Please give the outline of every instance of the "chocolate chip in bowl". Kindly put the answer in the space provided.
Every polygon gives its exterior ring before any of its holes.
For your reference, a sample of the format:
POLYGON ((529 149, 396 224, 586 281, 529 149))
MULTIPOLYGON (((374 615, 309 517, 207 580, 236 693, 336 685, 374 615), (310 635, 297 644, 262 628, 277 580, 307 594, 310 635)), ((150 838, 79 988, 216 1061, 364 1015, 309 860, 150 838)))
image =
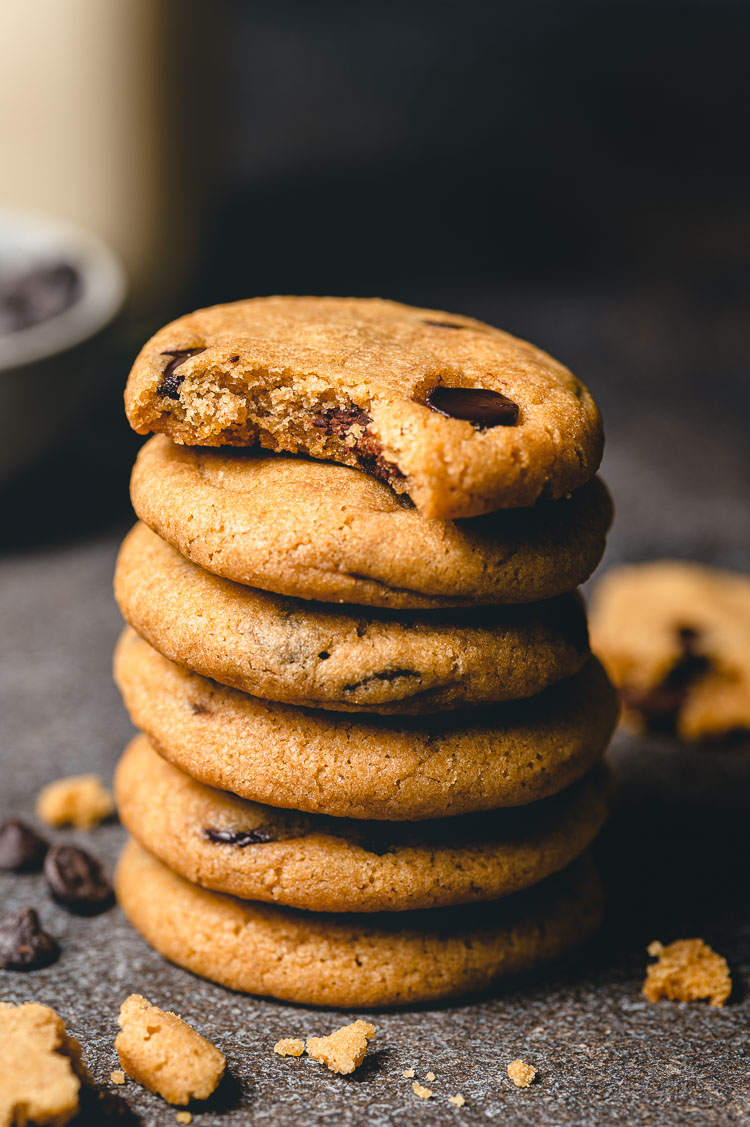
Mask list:
POLYGON ((0 209, 0 482, 7 479, 32 462, 66 432, 101 373, 96 362, 100 337, 119 311, 125 295, 124 273, 117 257, 92 234, 47 216, 20 210, 0 209))

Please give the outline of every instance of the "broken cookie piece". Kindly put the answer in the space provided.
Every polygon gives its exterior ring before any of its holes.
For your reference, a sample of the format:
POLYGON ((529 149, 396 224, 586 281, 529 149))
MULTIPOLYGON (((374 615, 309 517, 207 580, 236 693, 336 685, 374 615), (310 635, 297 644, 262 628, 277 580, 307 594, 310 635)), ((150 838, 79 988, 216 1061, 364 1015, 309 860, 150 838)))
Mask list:
POLYGON ((274 1046, 274 1052, 281 1056, 286 1056, 299 1057, 305 1052, 305 1043, 301 1039, 293 1038, 281 1038, 274 1046))
POLYGON ((651 1002, 667 999, 687 1002, 708 999, 713 1007, 723 1006, 731 993, 732 987, 731 978, 727 961, 698 937, 676 941, 666 946, 657 941, 652 941, 647 950, 658 961, 648 966, 642 994, 651 1002))
POLYGON ((508 1076, 517 1087, 525 1088, 530 1086, 536 1077, 536 1069, 519 1059, 516 1059, 509 1064, 507 1068, 508 1076))
POLYGON ((40 820, 51 826, 73 825, 76 829, 89 830, 114 813, 114 805, 111 793, 104 785, 100 777, 94 774, 86 774, 59 779, 45 786, 37 797, 36 813, 40 820))
POLYGON ((368 1041, 376 1036, 376 1027, 368 1022, 358 1020, 339 1029, 327 1037, 316 1037, 308 1038, 306 1046, 308 1055, 317 1061, 324 1064, 331 1070, 343 1075, 350 1074, 363 1063, 368 1041))
POLYGON ((682 561, 660 560, 610 570, 595 589, 590 620, 591 645, 620 691, 626 721, 638 728, 677 735, 687 741, 716 740, 750 730, 750 577, 682 561))
POLYGON ((121 1066, 131 1078, 172 1104, 183 1105, 194 1099, 205 1100, 214 1092, 224 1073, 226 1061, 224 1055, 176 1014, 157 1008, 140 995, 133 994, 122 1004, 118 1020, 120 1031, 115 1042, 121 1066))
POLYGON ((81 1082, 90 1083, 91 1079, 82 1060, 80 1043, 67 1034, 62 1018, 52 1008, 34 1003, 15 1004, 3 1002, 0 1007, 0 1127, 33 1124, 63 1127, 78 1113, 81 1082))

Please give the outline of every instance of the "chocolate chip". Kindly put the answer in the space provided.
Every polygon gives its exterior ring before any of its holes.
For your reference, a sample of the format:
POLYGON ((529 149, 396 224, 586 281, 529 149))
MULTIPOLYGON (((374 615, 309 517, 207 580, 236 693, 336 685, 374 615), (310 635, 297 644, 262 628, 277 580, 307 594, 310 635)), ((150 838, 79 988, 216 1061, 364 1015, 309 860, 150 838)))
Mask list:
POLYGON ((381 444, 366 430, 372 421, 369 415, 354 404, 351 408, 332 408, 313 415, 312 425, 327 436, 331 435, 343 439, 355 425, 360 429, 360 433, 354 436, 356 440, 347 448, 356 457, 359 467, 365 472, 387 484, 391 484, 404 476, 397 466, 383 457, 381 444))
POLYGON ((428 392, 425 402, 430 409, 446 417, 470 422, 477 429, 486 429, 498 426, 511 426, 517 423, 519 411, 518 405, 502 394, 492 390, 480 388, 450 387, 439 385, 428 392))
POLYGON ((696 651, 700 638, 699 633, 691 627, 680 627, 677 632, 681 650, 681 655, 676 663, 659 684, 649 689, 641 690, 623 685, 620 691, 624 704, 632 710, 641 713, 649 730, 656 733, 672 734, 676 732, 679 716, 685 704, 691 685, 709 670, 711 663, 710 658, 696 651))
POLYGON ((312 421, 314 428, 324 431, 326 435, 334 435, 338 437, 344 437, 355 424, 364 429, 372 422, 371 418, 365 411, 354 405, 349 408, 332 408, 315 414, 312 421))
POLYGON ((46 966, 56 960, 59 954, 59 948, 57 942, 41 928, 37 912, 31 908, 23 908, 0 919, 0 969, 30 970, 46 966))
POLYGON ((237 363, 240 359, 239 355, 234 355, 229 358, 229 362, 233 363, 237 363))
POLYGON ((77 270, 69 264, 62 262, 40 265, 25 273, 11 273, 0 280, 0 337, 43 322, 64 312, 78 300, 81 292, 81 279, 77 270))
POLYGON ((76 847, 64 845, 50 847, 44 862, 44 876, 54 899, 71 910, 84 915, 96 914, 110 905, 113 897, 112 887, 99 861, 87 852, 76 847))
POLYGON ((18 818, 8 818, 0 826, 0 870, 19 872, 40 870, 48 847, 48 842, 43 838, 28 824, 18 818))
POLYGON ((439 320, 423 320, 423 324, 434 327, 440 327, 438 328, 461 330, 467 327, 463 325, 439 320))
POLYGON ((210 828, 205 828, 202 833, 209 840, 215 843, 244 847, 249 845, 270 842, 275 840, 276 836, 272 830, 266 827, 260 827, 254 830, 240 831, 221 830, 210 828))
POLYGON ((158 395, 165 398, 178 399, 180 386, 185 376, 175 375, 177 369, 190 358, 205 351, 204 346, 185 349, 167 350, 162 352, 161 356, 167 356, 172 358, 163 370, 162 377, 157 390, 158 395))

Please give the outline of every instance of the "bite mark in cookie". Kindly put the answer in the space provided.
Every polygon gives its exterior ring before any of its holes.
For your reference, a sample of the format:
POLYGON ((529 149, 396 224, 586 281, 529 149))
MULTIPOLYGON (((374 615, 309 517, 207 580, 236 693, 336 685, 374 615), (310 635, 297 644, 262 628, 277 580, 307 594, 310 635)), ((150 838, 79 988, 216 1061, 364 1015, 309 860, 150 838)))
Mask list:
POLYGON ((189 359, 204 352, 206 348, 196 347, 197 348, 176 349, 166 350, 160 354, 171 358, 163 370, 161 381, 156 391, 159 397, 177 400, 179 396, 179 389, 185 376, 176 375, 176 370, 189 359))

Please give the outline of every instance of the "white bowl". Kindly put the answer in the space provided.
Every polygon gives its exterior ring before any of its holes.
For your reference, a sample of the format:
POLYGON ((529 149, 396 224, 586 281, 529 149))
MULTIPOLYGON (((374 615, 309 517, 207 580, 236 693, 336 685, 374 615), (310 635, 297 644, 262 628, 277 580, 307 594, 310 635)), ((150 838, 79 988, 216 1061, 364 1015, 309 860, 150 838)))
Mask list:
POLYGON ((80 279, 80 291, 70 307, 44 321, 0 336, 0 480, 6 480, 53 445, 71 423, 96 375, 94 365, 96 339, 118 314, 125 297, 125 275, 119 260, 106 245, 90 233, 44 215, 18 210, 0 209, 0 276, 7 277, 59 261, 74 267, 80 279))

